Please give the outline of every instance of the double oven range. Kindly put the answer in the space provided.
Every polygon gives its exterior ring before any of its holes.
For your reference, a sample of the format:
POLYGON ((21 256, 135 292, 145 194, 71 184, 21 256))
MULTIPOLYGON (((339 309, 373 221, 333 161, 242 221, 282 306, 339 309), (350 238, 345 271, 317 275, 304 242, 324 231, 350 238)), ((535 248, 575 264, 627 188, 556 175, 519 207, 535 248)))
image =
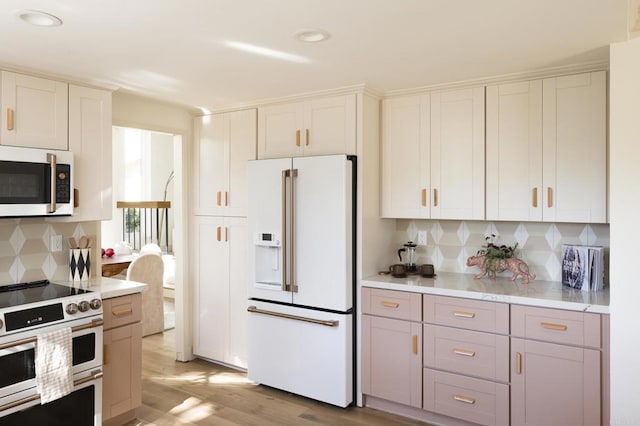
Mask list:
POLYGON ((4 426, 45 424, 49 426, 74 425, 85 426, 99 426, 102 422, 103 311, 100 294, 89 290, 44 281, 33 282, 0 287, 0 424, 4 426), (38 334, 71 327, 74 389, 71 394, 42 405, 36 386, 36 373, 35 362, 38 334))

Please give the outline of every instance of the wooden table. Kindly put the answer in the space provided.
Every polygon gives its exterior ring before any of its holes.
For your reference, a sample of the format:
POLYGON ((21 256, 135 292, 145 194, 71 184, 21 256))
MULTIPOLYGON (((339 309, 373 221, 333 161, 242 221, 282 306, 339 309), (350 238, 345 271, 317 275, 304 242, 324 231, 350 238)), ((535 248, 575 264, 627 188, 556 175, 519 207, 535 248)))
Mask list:
POLYGON ((105 256, 101 258, 102 262, 102 277, 110 277, 118 274, 127 268, 130 264, 138 255, 136 254, 132 254, 130 255, 115 255, 109 258, 110 257, 105 256))

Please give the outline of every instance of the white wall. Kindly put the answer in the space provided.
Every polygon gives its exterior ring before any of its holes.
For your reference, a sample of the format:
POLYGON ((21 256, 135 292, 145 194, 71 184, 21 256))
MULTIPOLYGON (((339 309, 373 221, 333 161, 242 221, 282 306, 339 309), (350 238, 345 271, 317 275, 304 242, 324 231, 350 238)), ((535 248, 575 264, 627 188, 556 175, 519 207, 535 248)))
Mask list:
POLYGON ((173 249, 176 253, 176 333, 176 359, 186 361, 193 358, 191 339, 192 330, 190 312, 191 301, 190 296, 190 289, 185 259, 188 258, 188 245, 184 243, 184 238, 188 233, 187 221, 188 215, 189 173, 190 167, 193 136, 193 117, 190 110, 174 105, 122 92, 115 92, 113 96, 113 125, 118 126, 138 128, 157 131, 179 135, 182 142, 178 152, 174 152, 174 160, 184 168, 184 172, 176 167, 176 177, 173 182, 175 196, 173 201, 176 207, 172 209, 174 214, 175 226, 173 249))
POLYGON ((640 301, 640 284, 637 276, 638 272, 637 248, 640 235, 638 224, 638 213, 640 209, 640 172, 639 164, 640 154, 640 38, 612 45, 610 52, 610 231, 611 254, 610 275, 611 284, 610 299, 611 321, 611 425, 640 425, 640 409, 637 386, 640 381, 640 317, 638 308, 640 301))

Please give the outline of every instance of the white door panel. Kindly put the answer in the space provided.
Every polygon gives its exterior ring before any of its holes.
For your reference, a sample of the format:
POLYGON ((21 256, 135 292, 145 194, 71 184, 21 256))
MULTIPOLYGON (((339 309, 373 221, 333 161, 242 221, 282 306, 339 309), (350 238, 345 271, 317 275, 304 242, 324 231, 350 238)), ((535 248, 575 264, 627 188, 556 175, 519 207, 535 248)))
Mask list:
POLYGON ((295 304, 342 311, 352 308, 352 267, 351 256, 352 252, 351 183, 351 162, 343 155, 331 156, 293 158, 293 168, 297 170, 297 176, 294 180, 295 228, 294 240, 295 254, 295 271, 293 283, 298 287, 293 298, 295 304))
POLYGON ((251 298, 258 298, 288 303, 292 303, 292 293, 282 290, 282 256, 284 245, 279 248, 260 246, 254 243, 256 236, 260 233, 270 233, 282 241, 283 236, 282 171, 291 169, 291 158, 249 161, 248 170, 249 192, 248 209, 248 242, 249 246, 248 279, 249 291, 247 295, 251 298), (274 254, 277 261, 272 261, 274 254))
POLYGON ((249 340, 248 378, 256 382, 342 407, 345 407, 352 402, 353 383, 352 378, 353 365, 352 358, 352 314, 335 314, 293 307, 260 302, 249 302, 263 313, 249 313, 249 340), (283 314, 323 321, 337 321, 336 325, 324 325, 301 320, 274 316, 268 313, 283 314))

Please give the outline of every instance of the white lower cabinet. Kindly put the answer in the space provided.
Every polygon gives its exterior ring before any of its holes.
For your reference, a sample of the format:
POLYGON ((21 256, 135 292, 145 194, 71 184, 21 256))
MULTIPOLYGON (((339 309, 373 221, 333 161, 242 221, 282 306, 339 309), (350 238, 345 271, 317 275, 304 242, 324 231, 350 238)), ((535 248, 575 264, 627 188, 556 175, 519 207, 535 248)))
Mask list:
POLYGON ((194 302, 195 311, 194 324, 194 355, 240 368, 247 368, 247 293, 246 270, 247 249, 246 218, 209 216, 194 216, 194 231, 192 235, 194 243, 193 249, 195 254, 193 267, 195 283, 194 302))

